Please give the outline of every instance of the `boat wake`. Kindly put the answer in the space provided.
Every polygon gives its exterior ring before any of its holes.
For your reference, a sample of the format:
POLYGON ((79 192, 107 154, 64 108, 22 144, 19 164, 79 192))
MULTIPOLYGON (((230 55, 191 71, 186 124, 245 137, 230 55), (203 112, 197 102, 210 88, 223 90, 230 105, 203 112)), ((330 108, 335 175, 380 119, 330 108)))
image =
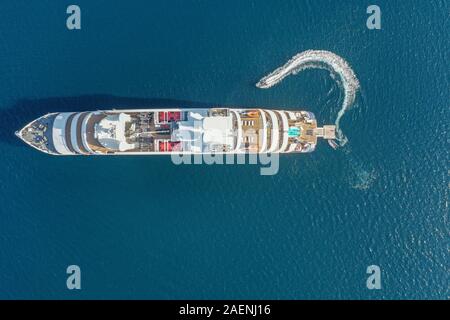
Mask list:
POLYGON ((338 145, 342 146, 347 143, 347 139, 340 128, 339 124, 346 111, 352 106, 355 101, 357 93, 360 87, 358 79, 350 66, 343 58, 329 51, 321 50, 308 50, 298 54, 293 57, 284 65, 278 68, 260 80, 256 85, 258 88, 267 89, 278 84, 286 77, 292 74, 297 74, 302 71, 308 69, 326 69, 335 74, 339 75, 340 79, 340 84, 343 88, 344 92, 344 99, 341 108, 338 113, 335 121, 338 145))
POLYGON ((363 161, 359 156, 352 152, 351 147, 348 145, 342 148, 342 152, 345 156, 343 163, 343 170, 345 179, 352 188, 363 191, 369 189, 374 182, 378 178, 378 174, 375 169, 367 161, 363 161))
POLYGON ((351 187, 355 189, 364 190, 368 189, 377 177, 376 171, 372 169, 364 162, 352 155, 351 149, 348 145, 344 147, 348 141, 339 125, 342 118, 346 112, 354 105, 360 87, 360 83, 348 62, 341 57, 329 51, 321 50, 308 50, 298 54, 293 57, 285 64, 264 77, 255 85, 259 88, 267 89, 279 84, 283 79, 292 74, 295 75, 307 69, 325 69, 330 71, 332 77, 343 90, 344 95, 342 104, 337 114, 335 122, 336 130, 336 140, 329 144, 335 149, 340 149, 345 156, 346 162, 346 176, 351 187))

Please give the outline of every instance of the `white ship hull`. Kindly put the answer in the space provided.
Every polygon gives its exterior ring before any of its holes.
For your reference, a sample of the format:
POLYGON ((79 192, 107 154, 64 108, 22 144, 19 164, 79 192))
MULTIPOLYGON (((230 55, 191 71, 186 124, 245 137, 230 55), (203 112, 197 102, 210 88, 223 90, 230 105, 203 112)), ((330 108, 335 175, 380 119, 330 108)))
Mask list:
POLYGON ((110 110, 90 112, 69 112, 48 114, 33 121, 15 134, 26 143, 37 150, 54 155, 169 155, 174 153, 189 154, 293 153, 307 153, 315 150, 318 138, 335 139, 335 126, 317 127, 317 121, 311 112, 296 110, 247 109, 219 108, 214 107, 207 109, 189 109, 185 108, 169 109, 144 109, 110 110))

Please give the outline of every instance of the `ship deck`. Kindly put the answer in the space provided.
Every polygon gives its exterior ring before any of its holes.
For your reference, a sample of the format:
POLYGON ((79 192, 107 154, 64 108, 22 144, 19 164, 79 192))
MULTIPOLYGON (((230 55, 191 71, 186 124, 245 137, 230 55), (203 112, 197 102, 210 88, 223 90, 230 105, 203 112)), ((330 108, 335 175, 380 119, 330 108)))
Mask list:
POLYGON ((87 122, 86 127, 86 140, 90 148, 95 152, 108 153, 109 150, 100 144, 95 137, 96 136, 95 131, 95 125, 100 122, 100 121, 106 117, 106 114, 99 114, 93 113, 87 122))

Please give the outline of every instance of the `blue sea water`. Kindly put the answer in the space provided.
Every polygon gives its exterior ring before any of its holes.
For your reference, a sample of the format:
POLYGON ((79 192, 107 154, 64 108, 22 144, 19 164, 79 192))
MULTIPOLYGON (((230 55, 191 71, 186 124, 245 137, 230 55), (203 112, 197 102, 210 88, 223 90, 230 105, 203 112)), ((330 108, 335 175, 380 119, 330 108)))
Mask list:
POLYGON ((0 3, 0 165, 0 299, 37 298, 263 299, 392 299, 449 298, 448 142, 450 87, 449 1, 376 1, 382 12, 382 30, 368 30, 366 25, 368 1, 215 1, 108 1, 104 0, 48 1, 15 0, 0 3), (258 165, 173 165, 169 157, 51 157, 33 150, 16 139, 13 131, 46 112, 91 110, 123 107, 220 105, 295 109, 300 108, 314 112, 321 123, 333 123, 342 100, 342 90, 326 70, 307 70, 266 91, 254 87, 256 82, 295 54, 308 49, 330 50, 348 60, 360 80, 361 90, 353 109, 346 113, 340 124, 350 142, 336 152, 322 141, 314 153, 306 155, 281 155, 279 174, 261 177, 258 165), (66 7, 74 2, 82 8, 82 30, 66 30, 66 7), (69 291, 66 287, 67 265, 79 264, 82 274, 82 290, 69 291), (381 267, 382 290, 366 289, 366 267, 373 264, 381 267))

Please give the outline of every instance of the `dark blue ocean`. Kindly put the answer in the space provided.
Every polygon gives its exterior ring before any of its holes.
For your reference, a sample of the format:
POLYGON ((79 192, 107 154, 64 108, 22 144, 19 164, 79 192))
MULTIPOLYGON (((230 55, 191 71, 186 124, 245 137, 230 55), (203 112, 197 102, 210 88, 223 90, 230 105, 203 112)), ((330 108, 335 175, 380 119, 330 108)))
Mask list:
POLYGON ((450 5, 448 1, 376 1, 382 12, 382 30, 368 30, 366 9, 373 1, 249 1, 153 1, 108 1, 104 0, 46 1, 11 0, 0 3, 0 216, 0 299, 38 298, 263 299, 421 299, 449 297, 449 199, 450 5), (314 153, 303 155, 281 155, 278 175, 261 177, 258 165, 174 165, 169 157, 52 157, 36 151, 19 141, 13 133, 33 119, 48 112, 140 107, 209 105, 301 109, 315 112, 320 124, 333 123, 344 97, 341 89, 326 70, 307 70, 266 91, 256 88, 254 83, 297 53, 309 49, 329 50, 348 60, 362 84, 355 105, 342 118, 341 127, 350 142, 336 152, 322 140, 314 153), (69 31, 66 27, 66 7, 72 3, 81 7, 81 30, 69 31), (81 266, 81 291, 66 288, 66 267, 73 264, 81 266), (382 290, 367 290, 367 267, 374 264, 380 266, 382 290))

